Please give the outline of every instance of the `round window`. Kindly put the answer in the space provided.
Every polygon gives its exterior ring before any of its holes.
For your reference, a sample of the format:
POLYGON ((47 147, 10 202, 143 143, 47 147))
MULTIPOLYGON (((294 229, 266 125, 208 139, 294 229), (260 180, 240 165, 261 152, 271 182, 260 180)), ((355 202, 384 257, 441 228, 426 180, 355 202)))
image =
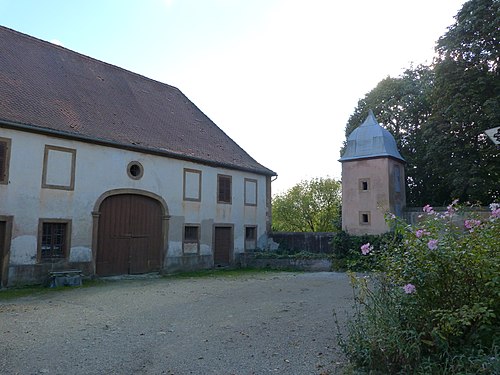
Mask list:
POLYGON ((140 163, 136 161, 133 161, 129 163, 127 168, 127 172, 130 178, 137 180, 141 178, 143 175, 143 167, 140 163))

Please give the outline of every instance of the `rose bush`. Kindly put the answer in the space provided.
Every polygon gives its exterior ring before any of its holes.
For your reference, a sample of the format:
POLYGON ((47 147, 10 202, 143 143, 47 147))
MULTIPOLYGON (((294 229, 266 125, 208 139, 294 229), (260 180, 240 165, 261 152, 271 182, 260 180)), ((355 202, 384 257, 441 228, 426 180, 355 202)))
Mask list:
MULTIPOLYGON (((388 373, 408 372, 433 373, 440 369, 453 373, 494 373, 499 370, 498 351, 500 347, 500 248, 499 233, 500 213, 498 204, 492 204, 489 217, 472 217, 465 220, 456 220, 460 208, 455 200, 444 213, 435 212, 430 205, 425 206, 417 227, 411 226, 391 215, 386 215, 397 241, 393 241, 385 251, 378 253, 381 271, 368 282, 352 276, 357 289, 355 315, 349 326, 349 335, 341 338, 341 343, 352 363, 367 370, 388 373)), ((373 249, 369 243, 360 247, 360 253, 369 256, 373 249)))

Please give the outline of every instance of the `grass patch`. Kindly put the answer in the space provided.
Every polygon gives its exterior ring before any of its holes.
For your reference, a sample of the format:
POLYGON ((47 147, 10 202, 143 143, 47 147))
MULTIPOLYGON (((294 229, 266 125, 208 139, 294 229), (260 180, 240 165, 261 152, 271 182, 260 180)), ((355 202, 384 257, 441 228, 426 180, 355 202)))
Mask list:
POLYGON ((193 271, 185 272, 181 272, 173 274, 169 274, 162 276, 165 278, 208 278, 223 277, 234 278, 262 274, 274 272, 268 269, 248 268, 244 268, 228 269, 224 268, 222 269, 213 269, 193 271))
POLYGON ((47 286, 41 285, 35 285, 9 288, 0 290, 0 301, 10 300, 30 296, 40 296, 48 294, 72 289, 87 288, 93 287, 102 286, 106 285, 107 281, 96 279, 91 280, 82 280, 82 286, 78 286, 70 287, 66 286, 56 287, 52 288, 47 286))
MULTIPOLYGON (((10 288, 0 290, 0 301, 4 301, 31 296, 40 296, 52 293, 74 289, 100 287, 102 287, 114 282, 133 281, 142 281, 145 279, 122 279, 110 280, 98 279, 82 280, 82 286, 68 287, 67 286, 52 288, 46 286, 38 285, 10 288)), ((277 270, 250 268, 226 268, 222 269, 216 269, 202 270, 187 272, 181 272, 173 274, 162 275, 162 279, 179 279, 202 278, 214 278, 218 277, 235 278, 277 272, 277 270)))
POLYGON ((15 288, 12 288, 0 290, 0 301, 7 300, 15 299, 28 296, 37 296, 49 293, 52 289, 37 285, 39 286, 31 286, 15 288))

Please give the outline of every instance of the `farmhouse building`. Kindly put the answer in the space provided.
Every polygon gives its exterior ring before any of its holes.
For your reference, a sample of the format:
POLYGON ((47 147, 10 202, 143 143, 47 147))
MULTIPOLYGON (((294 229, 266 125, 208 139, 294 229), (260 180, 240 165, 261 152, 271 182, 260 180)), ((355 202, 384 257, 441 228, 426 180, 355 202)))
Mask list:
POLYGON ((43 282, 51 271, 78 269, 88 276, 102 276, 197 269, 233 264, 245 250, 266 246, 270 224, 271 178, 277 175, 254 160, 176 88, 4 27, 0 27, 0 281, 3 286, 43 282))
POLYGON ((345 151, 340 160, 342 164, 342 230, 354 235, 379 234, 386 233, 389 229, 385 221, 384 214, 390 212, 401 217, 406 204, 404 169, 405 162, 398 150, 394 137, 385 129, 379 125, 371 109, 366 120, 348 136, 345 151))

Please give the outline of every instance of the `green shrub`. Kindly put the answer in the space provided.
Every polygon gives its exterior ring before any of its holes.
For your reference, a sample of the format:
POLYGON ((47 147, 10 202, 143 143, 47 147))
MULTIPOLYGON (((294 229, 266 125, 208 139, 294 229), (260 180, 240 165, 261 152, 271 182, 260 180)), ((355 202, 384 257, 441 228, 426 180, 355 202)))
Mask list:
MULTIPOLYGON (((456 224, 453 219, 459 209, 453 201, 445 214, 435 213, 430 206, 425 206, 422 220, 417 227, 409 226, 392 215, 389 220, 396 234, 402 239, 389 244, 387 250, 379 255, 380 274, 371 282, 354 277, 355 295, 354 316, 348 327, 348 335, 340 338, 341 344, 354 366, 373 372, 388 373, 500 373, 500 363, 497 356, 500 345, 500 208, 493 204, 490 218, 481 220, 474 218, 465 220, 464 226, 456 224)), ((365 246, 364 251, 370 253, 373 248, 365 246)))
POLYGON ((358 272, 378 270, 380 254, 384 252, 388 245, 393 241, 397 241, 397 237, 393 233, 389 233, 381 235, 368 235, 358 236, 350 235, 344 231, 336 233, 331 243, 333 250, 333 255, 332 268, 337 271, 351 271, 358 272), (364 243, 369 243, 375 249, 367 255, 369 256, 363 256, 360 252, 360 248, 364 243))

